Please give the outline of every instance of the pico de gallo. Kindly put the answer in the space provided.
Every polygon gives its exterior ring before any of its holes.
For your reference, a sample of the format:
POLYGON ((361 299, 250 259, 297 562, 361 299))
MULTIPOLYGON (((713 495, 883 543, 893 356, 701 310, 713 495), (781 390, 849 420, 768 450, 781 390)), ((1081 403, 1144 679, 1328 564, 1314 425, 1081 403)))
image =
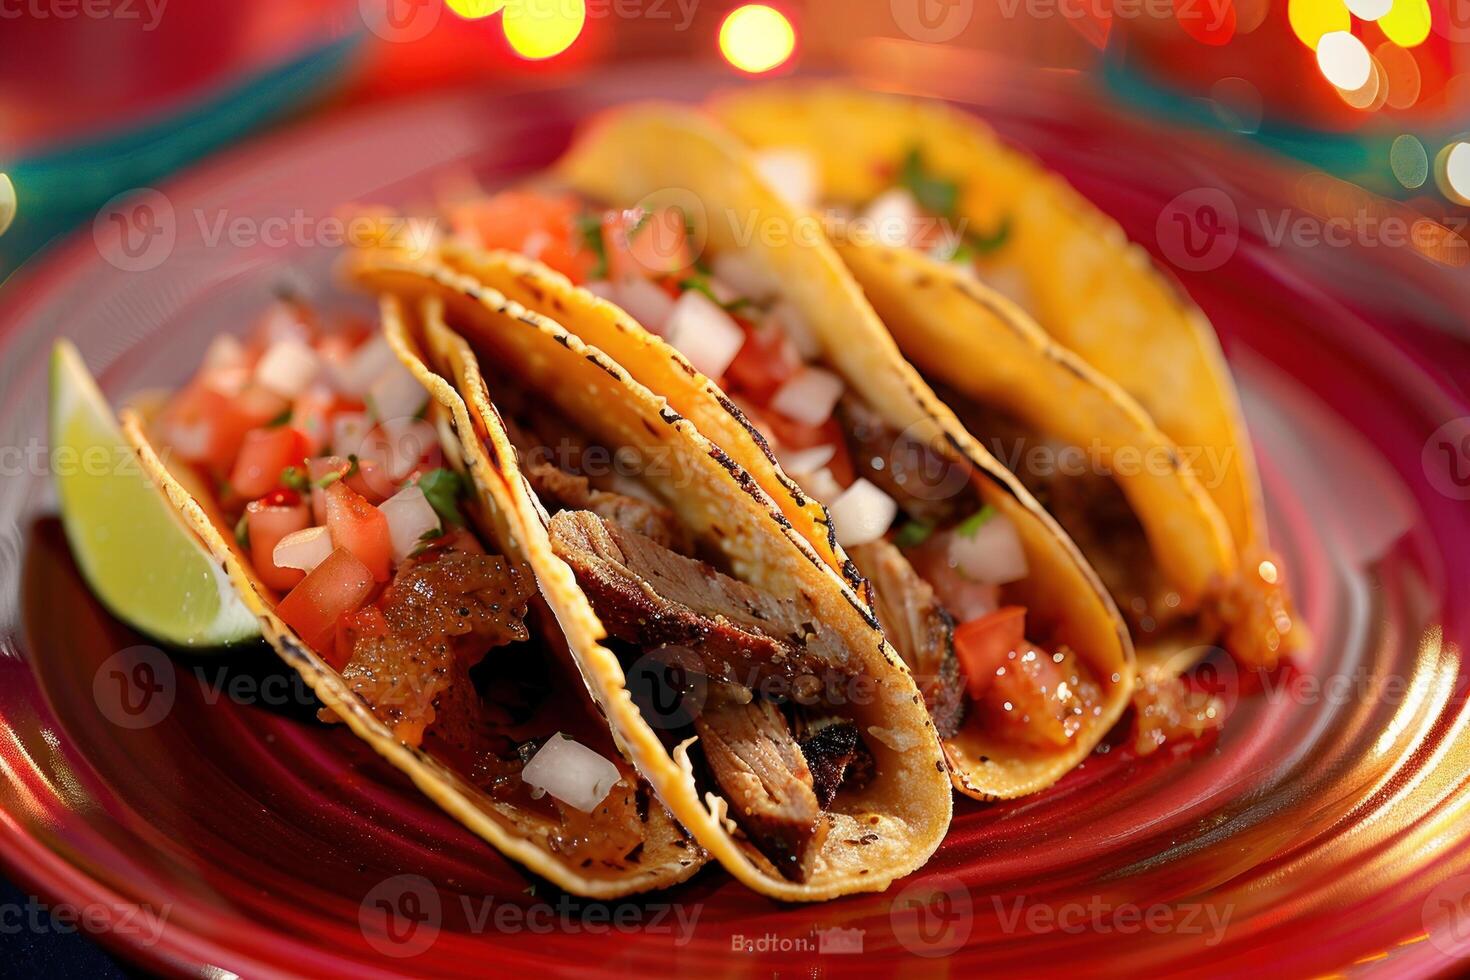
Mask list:
POLYGON ((495 647, 533 642, 526 620, 537 585, 524 564, 487 552, 461 510, 467 486, 455 471, 445 468, 437 430, 426 418, 429 394, 398 359, 383 336, 358 323, 327 325, 299 302, 281 300, 269 310, 247 341, 224 335, 211 342, 199 372, 156 416, 152 431, 174 465, 188 465, 216 492, 212 502, 248 564, 274 601, 276 614, 336 671, 403 744, 432 751, 501 802, 540 819, 548 848, 614 869, 642 847, 648 791, 615 750, 604 724, 591 711, 569 712, 564 692, 582 689, 565 678, 525 676, 526 666, 550 659, 536 654, 491 658, 476 675, 490 686, 515 690, 513 699, 481 697, 471 673, 495 647))
POLYGON ((926 447, 890 427, 839 375, 823 366, 823 348, 803 319, 766 275, 736 251, 720 252, 707 263, 696 252, 684 213, 674 208, 602 210, 568 193, 515 190, 458 206, 449 213, 455 234, 483 248, 512 250, 536 258, 623 309, 680 351, 702 373, 717 382, 766 437, 788 474, 830 510, 837 538, 877 591, 877 612, 890 638, 917 678, 941 736, 955 734, 970 711, 979 712, 983 724, 1024 743, 1064 747, 1100 708, 1101 688, 1069 648, 1046 649, 1026 638, 1026 609, 1003 602, 1003 588, 1027 576, 1027 558, 1013 523, 980 501, 968 467, 934 457, 926 447))

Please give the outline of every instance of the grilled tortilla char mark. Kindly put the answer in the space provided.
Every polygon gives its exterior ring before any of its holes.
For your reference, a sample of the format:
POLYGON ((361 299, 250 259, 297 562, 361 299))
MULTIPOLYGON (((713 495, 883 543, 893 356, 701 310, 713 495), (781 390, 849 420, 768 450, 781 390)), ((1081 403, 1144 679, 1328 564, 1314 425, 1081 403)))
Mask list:
POLYGON ((849 390, 841 397, 837 412, 856 471, 888 494, 911 519, 933 526, 945 526, 966 517, 977 509, 978 503, 970 482, 968 468, 940 456, 919 441, 894 428, 872 408, 849 390))
POLYGON ((913 673, 941 738, 949 738, 958 731, 965 712, 964 688, 954 647, 954 620, 938 599, 933 588, 915 569, 899 548, 885 539, 849 548, 849 555, 875 589, 877 615, 888 638, 913 673))
POLYGON ((814 790, 819 804, 824 811, 831 806, 839 790, 846 786, 861 786, 872 776, 875 764, 854 723, 836 718, 828 718, 821 721, 806 724, 797 737, 797 743, 812 773, 814 790))
POLYGON ((552 517, 549 528, 553 550, 570 566, 609 634, 642 647, 685 646, 698 653, 710 678, 752 686, 772 677, 788 684, 797 677, 821 678, 828 670, 843 670, 844 653, 829 632, 822 629, 814 612, 790 598, 777 598, 719 572, 706 563, 672 552, 646 536, 584 511, 563 511, 552 517))
POLYGON ((694 723, 707 764, 730 806, 732 818, 786 879, 799 882, 808 880, 828 830, 807 761, 779 710, 772 702, 754 697, 748 689, 732 684, 711 685, 708 701, 694 723))

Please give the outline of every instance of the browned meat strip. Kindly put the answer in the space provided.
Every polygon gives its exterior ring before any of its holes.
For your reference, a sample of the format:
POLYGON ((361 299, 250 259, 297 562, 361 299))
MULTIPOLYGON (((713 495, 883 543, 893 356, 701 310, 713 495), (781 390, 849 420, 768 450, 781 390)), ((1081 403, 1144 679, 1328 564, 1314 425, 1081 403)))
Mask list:
POLYGON ((874 762, 855 725, 850 722, 831 719, 824 723, 809 726, 804 734, 799 737, 798 744, 812 774, 814 792, 821 808, 825 810, 830 807, 840 789, 847 785, 859 785, 871 776, 874 762))
POLYGON ((932 586, 920 576, 902 552, 889 541, 879 540, 849 549, 849 556, 873 585, 876 596, 876 612, 889 640, 908 665, 916 680, 941 738, 948 738, 958 731, 964 715, 965 704, 963 684, 953 646, 954 621, 938 599, 932 586))
POLYGON ((644 535, 609 522, 585 511, 563 511, 552 518, 549 531, 554 551, 569 564, 610 635, 643 647, 684 646, 698 653, 710 677, 752 686, 774 677, 786 683, 807 675, 826 680, 826 671, 841 670, 846 654, 832 634, 818 623, 814 612, 790 597, 776 597, 724 575, 705 563, 676 554, 644 535))
POLYGON ((749 690, 732 685, 712 685, 709 701, 694 722, 707 763, 730 808, 730 816, 787 880, 805 881, 810 875, 828 828, 813 786, 812 774, 779 709, 772 702, 752 697, 749 690))
POLYGON ((544 461, 535 460, 528 463, 523 470, 543 503, 550 510, 564 509, 589 511, 607 520, 647 536, 664 547, 687 554, 692 548, 689 534, 670 509, 661 505, 623 494, 593 488, 585 477, 563 471, 544 461))
POLYGON ((938 527, 964 518, 979 508, 978 498, 971 484, 969 465, 940 457, 919 441, 899 431, 849 390, 839 402, 838 415, 857 473, 884 490, 910 518, 938 527))

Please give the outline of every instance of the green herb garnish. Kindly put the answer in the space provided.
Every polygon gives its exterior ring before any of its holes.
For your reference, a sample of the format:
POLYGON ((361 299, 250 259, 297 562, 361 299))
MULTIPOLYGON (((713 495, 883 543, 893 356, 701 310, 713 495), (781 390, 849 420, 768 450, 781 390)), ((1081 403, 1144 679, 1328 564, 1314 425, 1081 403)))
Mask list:
POLYGON ((248 514, 242 514, 234 528, 234 536, 239 546, 243 549, 249 549, 248 514))
POLYGON ((897 546, 904 549, 916 547, 928 540, 935 530, 932 524, 911 520, 904 524, 896 533, 894 541, 897 546))
POLYGON ((959 192, 958 182, 939 177, 926 169, 919 149, 916 145, 910 150, 903 163, 899 177, 899 184, 909 190, 924 210, 948 218, 953 218, 957 207, 959 192))
POLYGON ((310 482, 306 473, 294 466, 288 466, 283 469, 279 480, 280 484, 298 492, 307 492, 310 488, 310 482))
POLYGON ((601 215, 589 212, 576 216, 574 228, 583 247, 593 252, 598 260, 588 278, 595 280, 607 278, 609 268, 606 247, 602 232, 602 220, 601 215))
POLYGON ((265 424, 267 428, 275 428, 283 426, 290 422, 293 416, 293 411, 291 407, 287 407, 282 412, 265 424))
POLYGON ((958 534, 965 537, 973 537, 983 525, 989 521, 997 513, 991 505, 985 504, 979 511, 963 520, 955 529, 958 534))
POLYGON ((972 232, 966 232, 966 242, 974 253, 983 255, 994 251, 1002 247, 1009 239, 1011 232, 1011 219, 1008 214, 1001 221, 997 228, 987 236, 978 235, 972 232))
POLYGON ((721 301, 714 291, 707 274, 698 273, 678 281, 678 287, 681 292, 698 291, 704 294, 713 302, 728 312, 734 312, 744 307, 753 304, 751 300, 742 296, 728 302, 721 301))
POLYGON ((464 519, 459 510, 457 500, 465 491, 464 481, 455 471, 440 468, 436 468, 425 473, 419 477, 417 484, 427 500, 446 526, 452 525, 459 526, 464 524, 464 519))
POLYGON ((418 537, 418 543, 407 557, 413 558, 418 557, 428 550, 437 541, 444 536, 443 528, 432 528, 418 537))

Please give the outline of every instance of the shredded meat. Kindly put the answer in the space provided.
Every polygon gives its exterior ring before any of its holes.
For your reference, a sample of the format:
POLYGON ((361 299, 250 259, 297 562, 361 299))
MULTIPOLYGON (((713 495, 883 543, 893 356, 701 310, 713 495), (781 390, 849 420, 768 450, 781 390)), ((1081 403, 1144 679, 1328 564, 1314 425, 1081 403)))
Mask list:
POLYGON ((838 414, 856 472, 885 491, 911 519, 940 527, 962 519, 977 510, 978 501, 970 481, 969 466, 941 457, 919 441, 899 431, 849 390, 839 402, 838 414))
POLYGON ((814 788, 812 772, 778 708, 770 701, 754 698, 749 690, 733 685, 712 685, 708 702, 694 722, 708 766, 730 806, 731 817, 786 879, 801 882, 809 878, 828 828, 814 788))
POLYGON ((821 628, 814 611, 790 597, 776 597, 724 575, 707 564, 669 551, 648 537, 583 511, 564 511, 551 518, 550 533, 553 549, 572 569, 610 635, 645 647, 680 646, 696 651, 711 678, 753 686, 772 676, 787 682, 800 675, 820 677, 824 671, 840 667, 845 654, 829 631, 821 628))
POLYGON ((378 603, 387 629, 357 636, 342 675, 354 692, 407 744, 418 747, 426 730, 440 716, 436 708, 477 706, 476 697, 445 697, 452 685, 471 692, 465 671, 491 648, 529 638, 523 619, 536 582, 528 569, 504 558, 449 550, 436 552, 403 566, 378 603))
POLYGON ((692 546, 688 532, 669 508, 628 495, 593 488, 585 477, 563 471, 545 461, 533 460, 525 466, 524 471, 537 494, 549 510, 565 509, 588 511, 611 522, 642 534, 666 548, 683 553, 690 551, 692 546))
POLYGON ((848 554, 873 586, 876 596, 876 611, 887 637, 913 673, 941 738, 949 738, 958 731, 965 711, 964 688, 954 648, 954 620, 938 599, 934 589, 915 569, 902 552, 892 542, 880 540, 850 548, 848 554))

